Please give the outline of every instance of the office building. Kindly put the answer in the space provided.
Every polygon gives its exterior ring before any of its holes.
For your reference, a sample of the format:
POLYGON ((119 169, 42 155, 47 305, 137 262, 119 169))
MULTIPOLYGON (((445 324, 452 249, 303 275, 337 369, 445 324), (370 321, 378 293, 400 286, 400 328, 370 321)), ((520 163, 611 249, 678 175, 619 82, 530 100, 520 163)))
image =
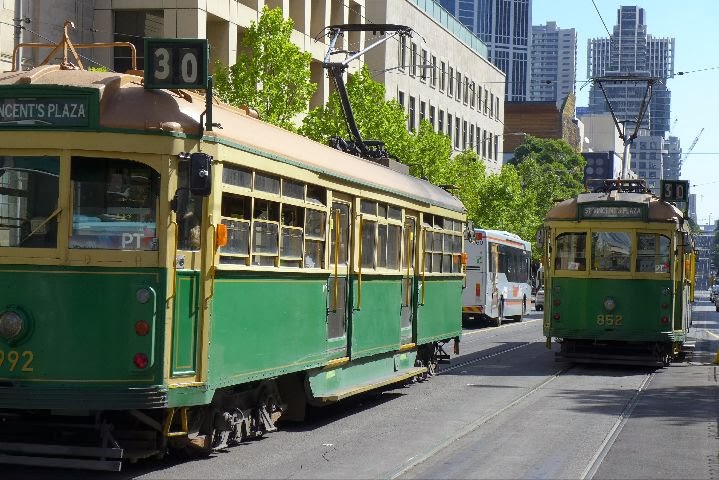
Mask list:
POLYGON ((529 88, 531 77, 529 65, 530 61, 531 17, 531 0, 441 0, 442 6, 479 37, 489 48, 489 60, 506 74, 506 101, 520 102, 529 100, 529 88))
POLYGON ((557 26, 556 22, 547 22, 546 25, 532 26, 532 30, 530 54, 530 68, 529 101, 555 101, 559 107, 569 94, 575 94, 576 71, 577 61, 577 35, 574 28, 562 29, 557 26))

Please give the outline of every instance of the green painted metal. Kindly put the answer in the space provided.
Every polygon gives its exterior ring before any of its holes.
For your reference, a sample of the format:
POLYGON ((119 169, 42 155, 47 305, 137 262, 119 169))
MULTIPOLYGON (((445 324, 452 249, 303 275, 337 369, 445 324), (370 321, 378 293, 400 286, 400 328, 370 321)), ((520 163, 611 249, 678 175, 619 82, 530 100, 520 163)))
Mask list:
POLYGON ((358 286, 356 277, 351 279, 352 289, 352 307, 350 336, 350 358, 355 359, 399 349, 400 345, 400 311, 402 299, 401 294, 401 277, 373 276, 363 274, 361 288, 361 302, 358 310, 358 286))
POLYGON ((349 364, 332 369, 314 369, 307 372, 307 377, 311 392, 314 397, 328 396, 335 392, 346 390, 350 388, 376 383, 399 374, 414 367, 416 356, 415 350, 401 353, 396 352, 377 355, 356 360, 349 364))
POLYGON ((421 281, 417 299, 418 303, 418 319, 416 323, 416 341, 417 345, 460 336, 461 332, 462 306, 461 297, 463 282, 462 278, 432 277, 426 277, 425 284, 424 304, 422 304, 421 281))
POLYGON ((174 303, 174 316, 172 337, 171 376, 181 376, 192 375, 196 373, 197 357, 197 341, 199 322, 200 294, 199 290, 200 278, 199 272, 193 271, 177 271, 174 303))
POLYGON ((661 280, 601 278, 589 279, 553 277, 545 289, 544 335, 550 337, 580 339, 623 341, 682 341, 686 333, 681 329, 672 331, 673 318, 679 311, 673 302, 674 295, 665 293, 674 291, 674 283, 668 279, 661 280), (614 299, 617 307, 610 312, 604 308, 604 301, 608 298, 614 299), (662 317, 668 317, 669 323, 661 323, 662 317), (607 325, 607 315, 611 315, 611 325, 607 325), (621 316, 620 324, 616 326, 617 316, 621 316), (561 316, 558 320, 554 318, 555 314, 561 316))
MULTIPOLYGON (((10 380, 31 389, 34 385, 40 388, 55 385, 97 388, 108 385, 117 386, 135 386, 162 385, 165 320, 164 288, 166 273, 162 268, 53 267, 49 266, 5 265, 0 267, 0 308, 22 312, 31 328, 15 342, 0 341, 4 359, 0 364, 0 380, 10 380), (145 353, 150 361, 147 368, 139 369, 132 363, 135 353, 145 353), (150 332, 144 336, 136 335, 135 324, 139 319, 150 323, 150 332), (142 287, 152 292, 148 303, 140 303, 136 294, 142 287), (17 362, 8 361, 16 355, 20 356, 17 362)), ((57 405, 56 408, 69 407, 73 405, 57 405)))
POLYGON ((328 360, 326 322, 327 288, 327 274, 263 272, 240 272, 218 271, 215 281, 215 292, 212 300, 210 333, 208 381, 212 388, 272 377, 323 365, 328 360))

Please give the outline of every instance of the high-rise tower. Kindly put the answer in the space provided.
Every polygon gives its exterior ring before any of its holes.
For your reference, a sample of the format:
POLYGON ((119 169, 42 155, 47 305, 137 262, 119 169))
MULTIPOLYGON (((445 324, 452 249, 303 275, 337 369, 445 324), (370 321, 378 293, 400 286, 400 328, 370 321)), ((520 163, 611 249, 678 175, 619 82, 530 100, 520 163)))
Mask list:
MULTIPOLYGON (((673 77, 674 71, 674 48, 675 40, 671 38, 653 38, 647 31, 645 10, 636 6, 623 6, 618 9, 617 22, 610 38, 597 38, 588 40, 588 63, 587 70, 589 78, 609 76, 626 76, 653 77, 663 81, 653 83, 652 96, 647 113, 642 120, 641 128, 649 130, 649 135, 663 137, 670 127, 670 104, 671 94, 666 85, 665 79, 673 77)), ((624 82, 604 82, 604 89, 619 122, 628 121, 627 130, 633 129, 646 89, 646 82, 624 82)), ((609 112, 609 108, 600 87, 593 84, 589 96, 589 106, 591 113, 609 112)))
POLYGON ((577 60, 577 35, 575 29, 560 29, 555 22, 547 22, 547 25, 538 25, 532 26, 530 57, 530 74, 532 81, 529 88, 529 101, 556 101, 560 106, 569 93, 575 93, 576 70, 577 60))
POLYGON ((439 0, 443 7, 465 25, 487 45, 491 62, 506 74, 506 101, 527 101, 529 97, 530 74, 529 57, 531 38, 531 0, 439 0))

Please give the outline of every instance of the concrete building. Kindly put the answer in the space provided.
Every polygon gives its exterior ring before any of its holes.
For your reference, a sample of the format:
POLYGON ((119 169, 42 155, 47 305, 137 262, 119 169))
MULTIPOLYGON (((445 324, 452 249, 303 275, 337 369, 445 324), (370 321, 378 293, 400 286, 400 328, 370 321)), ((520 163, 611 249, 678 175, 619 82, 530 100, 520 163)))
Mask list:
POLYGON ((365 0, 368 18, 377 23, 398 23, 411 26, 418 34, 404 42, 388 42, 366 54, 366 62, 371 71, 378 72, 373 79, 386 85, 386 98, 396 98, 408 114, 408 130, 414 130, 422 119, 428 120, 436 130, 449 135, 455 152, 473 148, 485 162, 488 173, 498 173, 502 165, 504 117, 504 74, 487 60, 487 47, 453 17, 449 17, 438 2, 419 0, 365 0))
POLYGON ((682 151, 680 139, 675 136, 669 136, 665 141, 665 147, 668 153, 663 158, 663 178, 669 180, 677 180, 681 177, 682 155, 682 151))
POLYGON ((577 63, 577 34, 574 28, 565 29, 559 28, 555 22, 547 22, 547 25, 538 25, 532 26, 532 30, 530 54, 530 68, 529 101, 555 101, 560 107, 567 95, 576 93, 575 87, 577 63))
POLYGON ((506 101, 521 102, 529 100, 529 87, 531 79, 529 64, 530 60, 531 28, 531 0, 440 0, 446 10, 457 18, 481 39, 489 47, 489 60, 506 74, 506 101))
MULTIPOLYGON (((609 76, 629 76, 651 77, 663 80, 654 83, 648 112, 643 118, 641 128, 649 130, 652 136, 664 136, 670 127, 670 112, 671 94, 666 85, 666 80, 674 76, 674 54, 675 40, 671 38, 654 38, 647 33, 645 9, 634 6, 623 6, 618 10, 617 21, 610 38, 597 38, 588 40, 588 60, 587 73, 589 78, 609 76)), ((611 82, 603 86, 619 122, 627 122, 627 130, 632 129, 637 120, 638 113, 646 91, 646 82, 611 82)), ((608 112, 609 108, 600 87, 596 84, 591 87, 589 95, 589 106, 592 113, 608 112)))
MULTIPOLYGON (((295 21, 291 39, 302 49, 312 53, 311 80, 318 85, 309 107, 325 104, 330 94, 330 83, 321 64, 327 50, 327 38, 321 35, 324 28, 330 24, 353 23, 365 23, 365 0, 185 0, 181 1, 155 0, 23 0, 23 6, 31 21, 30 27, 34 33, 24 32, 23 41, 42 42, 57 41, 61 38, 63 21, 67 19, 75 22, 75 29, 70 32, 71 41, 80 43, 123 41, 133 43, 137 49, 138 67, 142 70, 143 37, 190 38, 207 38, 211 47, 211 64, 217 59, 226 64, 234 64, 239 43, 251 22, 257 21, 264 6, 281 8, 285 17, 295 21)), ((80 51, 91 61, 115 71, 126 71, 130 65, 130 50, 122 48, 80 51)), ((364 44, 365 33, 353 32, 342 39, 337 47, 357 49, 364 44)), ((26 69, 42 61, 42 54, 29 50, 23 55, 26 69)), ((362 59, 352 64, 348 72, 353 73, 363 64, 362 59)))
POLYGON ((643 131, 632 143, 630 147, 631 157, 631 168, 638 176, 638 178, 646 180, 648 186, 654 194, 659 195, 660 191, 660 181, 663 177, 663 156, 668 154, 663 136, 651 136, 648 131, 643 131))

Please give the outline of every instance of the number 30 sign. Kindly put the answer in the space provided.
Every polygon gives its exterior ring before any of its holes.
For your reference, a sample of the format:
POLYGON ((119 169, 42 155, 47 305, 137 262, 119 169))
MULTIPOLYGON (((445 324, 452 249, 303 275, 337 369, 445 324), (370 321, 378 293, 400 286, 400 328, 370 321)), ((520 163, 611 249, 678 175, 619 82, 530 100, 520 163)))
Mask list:
POLYGON ((208 65, 208 43, 206 39, 166 39, 146 38, 144 45, 144 84, 147 89, 175 88, 202 89, 207 89, 208 65))

